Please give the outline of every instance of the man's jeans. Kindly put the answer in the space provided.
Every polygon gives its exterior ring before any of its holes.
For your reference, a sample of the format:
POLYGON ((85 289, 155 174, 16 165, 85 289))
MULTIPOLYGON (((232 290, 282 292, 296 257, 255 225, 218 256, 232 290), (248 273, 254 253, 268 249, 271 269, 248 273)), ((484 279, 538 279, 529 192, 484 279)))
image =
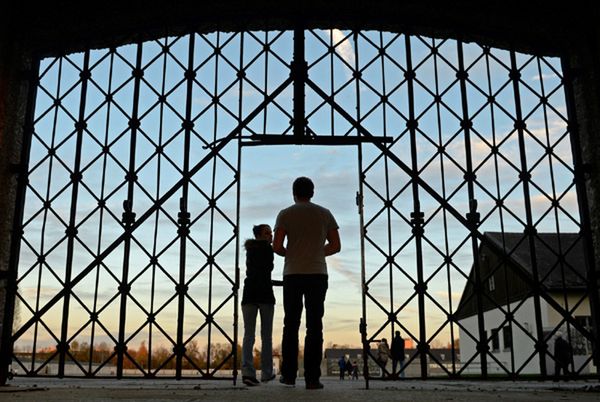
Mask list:
POLYGON ((406 377, 405 376, 405 371, 401 371, 404 369, 404 360, 393 360, 392 366, 393 364, 392 373, 394 374, 396 373, 396 369, 398 362, 400 367, 399 370, 399 376, 402 378, 406 377))
POLYGON ((244 323, 244 334, 242 350, 242 376, 252 377, 256 378, 256 372, 253 362, 253 352, 255 340, 256 317, 258 312, 260 312, 261 326, 261 338, 262 342, 261 351, 261 379, 267 380, 271 378, 273 374, 272 343, 272 332, 274 308, 274 304, 264 304, 246 304, 242 305, 242 311, 244 323))
POLYGON ((298 356, 299 330, 303 304, 303 297, 306 310, 306 333, 304 345, 304 371, 306 383, 318 382, 321 375, 320 366, 322 358, 323 336, 322 318, 324 314, 324 301, 328 285, 327 275, 315 274, 299 275, 285 275, 283 281, 284 324, 282 344, 282 374, 284 378, 291 381, 296 379, 298 366, 298 356))

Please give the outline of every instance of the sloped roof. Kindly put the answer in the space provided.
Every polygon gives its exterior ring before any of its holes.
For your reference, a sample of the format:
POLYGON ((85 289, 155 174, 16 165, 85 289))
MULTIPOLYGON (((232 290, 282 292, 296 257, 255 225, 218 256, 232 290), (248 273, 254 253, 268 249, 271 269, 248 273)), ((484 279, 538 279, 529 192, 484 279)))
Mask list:
MULTIPOLYGON (((583 237, 577 233, 537 233, 534 237, 535 254, 538 277, 546 291, 581 291, 586 289, 586 272, 587 268, 583 245, 583 237)), ((523 276, 533 279, 533 273, 529 239, 524 233, 499 232, 484 232, 487 242, 480 243, 479 248, 480 259, 484 253, 493 253, 502 261, 502 254, 509 254, 509 260, 503 265, 517 274, 515 279, 519 279, 522 284, 513 284, 507 287, 507 293, 501 297, 495 292, 488 293, 489 297, 494 300, 496 304, 501 305, 518 301, 530 296, 530 286, 523 276)), ((469 279, 462 294, 460 302, 455 312, 457 320, 474 315, 477 311, 475 301, 471 296, 474 292, 473 287, 474 273, 472 264, 469 275, 469 279)), ((482 303, 483 311, 488 311, 497 307, 487 298, 483 298, 482 303)))
MULTIPOLYGON (((539 278, 548 290, 577 289, 586 289, 586 261, 583 248, 583 237, 577 233, 539 233, 534 237, 535 253, 539 278), (559 268, 561 256, 564 260, 564 271, 559 268)), ((525 272, 532 275, 532 266, 529 241, 522 233, 485 232, 484 235, 499 248, 511 252, 511 256, 525 272)))

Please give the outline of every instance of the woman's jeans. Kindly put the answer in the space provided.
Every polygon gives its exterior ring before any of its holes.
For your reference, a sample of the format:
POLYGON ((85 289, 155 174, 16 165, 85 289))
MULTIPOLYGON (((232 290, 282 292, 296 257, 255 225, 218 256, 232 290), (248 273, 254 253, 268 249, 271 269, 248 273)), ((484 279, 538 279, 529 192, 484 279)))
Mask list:
POLYGON ((258 311, 260 312, 261 326, 261 338, 262 342, 261 351, 261 380, 267 380, 271 379, 273 372, 272 345, 272 332, 274 308, 274 304, 259 304, 253 303, 241 305, 244 323, 244 333, 242 351, 242 376, 256 378, 256 372, 253 362, 253 352, 255 340, 256 319, 258 311))

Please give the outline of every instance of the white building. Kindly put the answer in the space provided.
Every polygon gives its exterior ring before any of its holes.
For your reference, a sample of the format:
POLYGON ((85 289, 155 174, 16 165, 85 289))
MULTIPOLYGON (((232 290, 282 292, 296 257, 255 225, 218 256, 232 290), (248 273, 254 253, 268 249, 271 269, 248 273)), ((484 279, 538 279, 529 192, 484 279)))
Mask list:
MULTIPOLYGON (((485 236, 491 243, 479 245, 478 257, 482 289, 481 302, 486 339, 489 350, 487 358, 488 374, 540 374, 540 360, 535 348, 537 333, 535 309, 531 283, 533 283, 530 241, 520 233, 507 233, 485 232, 485 236), (501 259, 502 255, 510 255, 509 259, 501 259)), ((565 234, 539 233, 534 242, 535 256, 539 279, 547 298, 540 296, 540 320, 548 353, 546 357, 547 374, 553 375, 555 366, 553 356, 556 333, 560 332, 573 348, 573 361, 569 369, 582 374, 597 372, 591 361, 591 343, 577 328, 567 323, 553 305, 552 301, 569 311, 576 322, 587 331, 591 331, 591 320, 590 307, 586 291, 586 266, 583 251, 583 239, 579 234, 571 233, 565 234)), ((481 360, 476 350, 479 333, 478 320, 477 298, 474 294, 474 272, 472 267, 455 316, 459 326, 461 364, 466 365, 463 373, 481 373, 481 360)))

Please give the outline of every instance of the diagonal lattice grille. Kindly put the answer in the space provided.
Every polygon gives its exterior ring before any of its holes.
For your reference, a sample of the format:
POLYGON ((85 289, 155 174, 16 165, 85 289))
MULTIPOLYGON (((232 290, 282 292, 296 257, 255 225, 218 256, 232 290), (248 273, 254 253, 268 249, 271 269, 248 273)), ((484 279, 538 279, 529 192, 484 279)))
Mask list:
POLYGON ((246 132, 261 134, 270 128, 266 114, 289 111, 286 99, 276 97, 286 89, 289 70, 285 52, 272 52, 290 36, 284 32, 261 35, 253 33, 200 35, 196 34, 46 60, 41 64, 24 224, 23 248, 18 279, 22 326, 15 333, 17 365, 27 373, 89 376, 188 375, 216 376, 220 368, 235 367, 235 324, 238 254, 236 205, 239 179, 239 149, 233 140, 246 132))

